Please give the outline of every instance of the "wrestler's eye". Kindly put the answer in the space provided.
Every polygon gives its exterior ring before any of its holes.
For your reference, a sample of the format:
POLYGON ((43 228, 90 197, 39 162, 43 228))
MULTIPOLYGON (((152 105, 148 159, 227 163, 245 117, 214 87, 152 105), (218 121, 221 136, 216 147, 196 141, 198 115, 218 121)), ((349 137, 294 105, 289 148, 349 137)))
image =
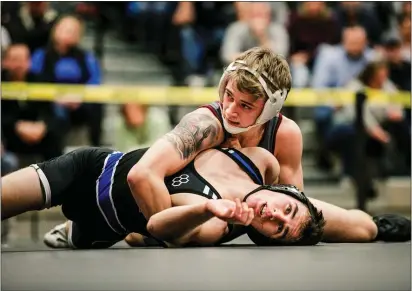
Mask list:
POLYGON ((277 233, 281 233, 284 227, 284 223, 280 223, 278 226, 278 228, 277 233))
POLYGON ((251 109, 251 107, 245 104, 242 104, 242 108, 247 110, 251 109))
POLYGON ((286 215, 290 214, 292 210, 292 208, 290 204, 289 204, 286 209, 285 212, 286 215))

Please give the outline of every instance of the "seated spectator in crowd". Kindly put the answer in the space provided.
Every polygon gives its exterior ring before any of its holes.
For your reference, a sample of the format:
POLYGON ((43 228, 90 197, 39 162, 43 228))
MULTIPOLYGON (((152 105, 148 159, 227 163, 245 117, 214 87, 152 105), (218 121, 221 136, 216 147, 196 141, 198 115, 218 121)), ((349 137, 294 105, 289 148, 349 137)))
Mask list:
POLYGON ((144 46, 146 50, 156 55, 161 54, 164 42, 167 37, 167 29, 170 23, 170 22, 175 4, 164 1, 131 1, 126 3, 126 16, 122 24, 128 26, 123 29, 124 30, 123 34, 127 40, 133 40, 137 39, 138 43, 144 46))
POLYGON ((335 44, 339 43, 340 35, 337 21, 335 19, 332 11, 326 6, 325 2, 319 1, 314 2, 304 2, 300 3, 297 12, 291 14, 288 25, 288 29, 290 40, 290 61, 294 87, 305 87, 309 85, 313 64, 317 51, 319 45, 324 44, 335 44))
MULTIPOLYGON (((101 77, 100 66, 93 54, 84 50, 80 46, 80 42, 82 37, 83 27, 82 21, 74 16, 65 16, 58 21, 53 29, 50 43, 47 47, 36 50, 33 55, 31 71, 36 75, 38 81, 46 83, 98 85, 101 83, 101 77)), ((59 117, 65 124, 66 130, 78 125, 87 125, 89 130, 90 138, 90 142, 92 146, 99 146, 102 132, 101 125, 103 117, 103 104, 83 104, 76 102, 69 102, 61 101, 56 104, 55 109, 59 117)))
MULTIPOLYGON (((274 22, 285 27, 286 27, 288 21, 289 13, 290 15, 290 10, 287 2, 265 2, 268 3, 271 7, 271 18, 272 22, 274 22)), ((253 3, 255 2, 250 2, 253 3)))
MULTIPOLYGON (((384 57, 388 63, 389 72, 389 76, 390 80, 394 83, 399 90, 404 91, 411 91, 411 64, 410 59, 405 61, 405 55, 402 55, 402 43, 400 39, 396 37, 390 37, 384 41, 383 45, 384 47, 384 57)), ((411 129, 411 107, 404 108, 405 119, 411 129)))
MULTIPOLYGON (((411 146, 410 140, 411 134, 409 129, 406 124, 403 114, 402 106, 395 104, 389 105, 380 105, 367 102, 364 108, 364 124, 369 137, 366 144, 365 154, 379 162, 387 161, 388 148, 394 146, 398 155, 397 159, 399 164, 389 166, 384 164, 375 168, 397 169, 398 173, 379 173, 382 174, 410 174, 411 146)), ((343 170, 343 174, 350 177, 354 177, 356 162, 354 158, 354 152, 355 148, 354 144, 355 138, 354 124, 355 118, 355 109, 353 105, 347 105, 336 110, 333 119, 333 126, 327 136, 327 142, 328 148, 338 152, 342 160, 343 170)), ((349 83, 345 88, 355 91, 362 91, 369 89, 381 90, 389 93, 393 93, 397 91, 396 86, 389 80, 388 76, 389 72, 386 63, 381 61, 375 61, 368 64, 358 77, 349 83)), ((391 161, 395 164, 395 160, 391 161)))
MULTIPOLYGON (((1 160, 1 176, 7 175, 7 174, 17 170, 19 167, 18 159, 16 155, 15 154, 11 152, 6 150, 2 142, 1 144, 0 152, 1 160)), ((2 136, 2 140, 4 139, 2 136)))
MULTIPOLYGON (((54 113, 52 102, 42 101, 2 100, 1 108, 2 116, 2 129, 3 143, 7 150, 19 154, 33 154, 40 155, 42 160, 50 159, 62 155, 62 138, 61 127, 54 113)), ((3 60, 2 71, 2 81, 17 82, 32 82, 36 81, 35 76, 29 72, 30 64, 30 52, 26 45, 16 45, 11 46, 7 49, 3 60)))
MULTIPOLYGON (((19 166, 18 159, 15 154, 11 153, 13 152, 7 151, 4 147, 2 142, 1 144, 0 152, 1 162, 1 176, 4 176, 19 169, 19 166)), ((8 236, 10 227, 10 221, 3 221, 1 225, 1 246, 3 247, 7 247, 8 236)), ((4 140, 3 136, 1 140, 4 140)))
POLYGON ((167 108, 163 107, 142 105, 138 104, 129 103, 122 106, 122 112, 115 122, 116 134, 114 145, 115 148, 121 151, 127 152, 138 148, 149 147, 159 138, 168 132, 172 129, 168 115, 167 108))
POLYGON ((401 50, 402 56, 405 61, 411 62, 411 17, 410 12, 407 14, 402 14, 399 18, 399 34, 401 41, 402 45, 401 50))
POLYGON ((4 24, 9 33, 13 43, 23 43, 27 45, 32 54, 35 50, 46 45, 48 42, 51 30, 58 16, 57 12, 49 7, 49 3, 45 1, 35 1, 31 2, 22 2, 17 14, 9 13, 8 16, 8 21, 4 24))
MULTIPOLYGON (((343 87, 360 73, 371 59, 375 57, 375 52, 368 47, 367 39, 365 30, 359 26, 345 28, 342 37, 342 44, 334 46, 322 46, 316 58, 313 72, 312 87, 316 89, 333 88, 338 88, 343 87)), ((334 108, 327 106, 319 106, 314 109, 316 131, 319 144, 318 161, 318 166, 322 169, 329 170, 332 165, 325 154, 325 134, 329 131, 332 120, 334 108)))
POLYGON ((339 24, 340 31, 343 31, 346 27, 355 26, 360 26, 364 28, 366 32, 371 47, 373 47, 380 42, 382 35, 383 29, 382 24, 374 10, 375 9, 368 9, 365 4, 359 1, 344 1, 339 3, 335 10, 339 24))
POLYGON ((400 39, 394 36, 384 39, 383 43, 384 51, 384 59, 388 62, 389 72, 389 76, 390 80, 394 83, 399 90, 406 91, 411 91, 411 65, 410 60, 407 61, 402 54, 402 43, 400 39))
POLYGON ((244 15, 246 10, 247 4, 236 5, 236 3, 230 2, 202 2, 178 2, 176 9, 173 16, 172 23, 180 28, 181 45, 181 49, 183 61, 181 68, 181 74, 185 79, 184 84, 191 86, 203 86, 207 85, 207 80, 214 71, 214 63, 220 59, 215 57, 218 55, 226 28, 232 22, 237 19, 237 13, 244 15))
POLYGON ((4 26, 1 26, 1 48, 2 56, 5 51, 6 51, 7 47, 11 44, 10 36, 7 30, 4 26))
POLYGON ((272 13, 270 4, 266 2, 251 2, 249 5, 249 13, 245 21, 237 21, 233 23, 227 28, 223 41, 221 52, 222 61, 227 65, 233 61, 239 54, 253 47, 259 46, 264 47, 268 47, 274 50, 275 52, 287 57, 289 49, 289 36, 284 26, 276 23, 272 21, 271 16, 272 13))

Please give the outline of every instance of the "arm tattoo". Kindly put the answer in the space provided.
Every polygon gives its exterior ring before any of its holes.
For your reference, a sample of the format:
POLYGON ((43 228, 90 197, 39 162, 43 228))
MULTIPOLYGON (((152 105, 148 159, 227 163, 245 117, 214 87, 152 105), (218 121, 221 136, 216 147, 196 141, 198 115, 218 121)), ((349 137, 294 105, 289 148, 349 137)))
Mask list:
POLYGON ((211 144, 217 140, 219 131, 219 128, 216 121, 211 116, 203 114, 192 114, 183 118, 173 131, 165 135, 165 139, 172 143, 176 150, 180 155, 182 160, 186 159, 197 152, 201 148, 203 140, 209 139, 209 144, 211 144))

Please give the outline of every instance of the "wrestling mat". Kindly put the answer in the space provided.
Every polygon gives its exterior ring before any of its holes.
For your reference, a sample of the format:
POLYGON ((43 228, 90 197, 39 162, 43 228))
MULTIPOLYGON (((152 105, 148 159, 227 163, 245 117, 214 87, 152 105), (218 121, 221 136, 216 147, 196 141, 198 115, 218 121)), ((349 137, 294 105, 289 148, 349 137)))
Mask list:
POLYGON ((337 244, 322 244, 310 247, 261 247, 251 246, 246 240, 246 244, 235 244, 212 248, 165 249, 157 248, 130 248, 121 244, 106 250, 52 250, 40 245, 34 246, 2 249, 1 290, 239 290, 389 290, 411 290, 411 242, 405 243, 337 244))

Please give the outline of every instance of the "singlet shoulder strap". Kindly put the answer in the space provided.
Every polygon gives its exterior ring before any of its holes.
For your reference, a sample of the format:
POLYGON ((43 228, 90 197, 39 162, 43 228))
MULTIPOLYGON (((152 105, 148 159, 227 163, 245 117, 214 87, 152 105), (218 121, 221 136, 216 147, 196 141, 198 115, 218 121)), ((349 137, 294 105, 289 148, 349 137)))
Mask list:
POLYGON ((228 156, 234 161, 238 164, 239 167, 245 171, 248 175, 256 184, 263 185, 264 181, 259 170, 255 164, 245 155, 241 152, 236 149, 232 148, 223 149, 221 148, 215 148, 228 156))
POLYGON ((264 135, 259 144, 259 148, 260 147, 264 148, 273 154, 275 150, 276 140, 276 135, 279 127, 282 121, 282 114, 279 114, 279 115, 273 118, 269 121, 267 123, 265 127, 265 131, 264 135))
POLYGON ((225 141, 232 136, 231 135, 231 134, 225 130, 225 128, 223 122, 222 112, 221 109, 220 102, 217 101, 210 104, 200 106, 200 108, 206 108, 210 110, 215 116, 219 121, 221 124, 222 128, 224 132, 224 139, 225 141))

